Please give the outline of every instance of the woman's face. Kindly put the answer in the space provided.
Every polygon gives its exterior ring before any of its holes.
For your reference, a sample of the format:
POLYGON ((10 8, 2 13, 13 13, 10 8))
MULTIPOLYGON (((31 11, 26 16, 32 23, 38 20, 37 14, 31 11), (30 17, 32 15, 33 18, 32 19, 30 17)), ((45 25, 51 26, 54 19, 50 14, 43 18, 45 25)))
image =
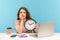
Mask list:
POLYGON ((21 19, 25 19, 26 17, 26 11, 23 9, 20 10, 19 18, 21 19))

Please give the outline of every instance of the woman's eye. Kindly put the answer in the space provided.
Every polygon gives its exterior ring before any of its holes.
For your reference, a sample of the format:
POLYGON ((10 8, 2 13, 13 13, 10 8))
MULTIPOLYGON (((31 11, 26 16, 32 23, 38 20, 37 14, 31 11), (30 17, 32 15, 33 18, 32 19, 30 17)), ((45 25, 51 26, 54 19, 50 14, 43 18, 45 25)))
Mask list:
POLYGON ((21 12, 19 13, 24 13, 25 14, 27 12, 21 12))
POLYGON ((22 13, 21 11, 20 13, 22 13))
POLYGON ((24 13, 26 13, 25 11, 24 13))

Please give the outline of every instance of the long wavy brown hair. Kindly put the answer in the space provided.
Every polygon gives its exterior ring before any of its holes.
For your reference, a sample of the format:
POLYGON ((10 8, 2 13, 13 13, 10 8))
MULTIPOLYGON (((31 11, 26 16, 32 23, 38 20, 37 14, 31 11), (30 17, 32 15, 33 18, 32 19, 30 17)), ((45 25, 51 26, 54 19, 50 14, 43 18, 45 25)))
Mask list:
POLYGON ((20 14, 20 10, 23 9, 26 11, 26 20, 32 19, 31 18, 29 11, 26 9, 28 8, 22 7, 18 10, 17 16, 17 20, 20 20, 19 16, 20 14))

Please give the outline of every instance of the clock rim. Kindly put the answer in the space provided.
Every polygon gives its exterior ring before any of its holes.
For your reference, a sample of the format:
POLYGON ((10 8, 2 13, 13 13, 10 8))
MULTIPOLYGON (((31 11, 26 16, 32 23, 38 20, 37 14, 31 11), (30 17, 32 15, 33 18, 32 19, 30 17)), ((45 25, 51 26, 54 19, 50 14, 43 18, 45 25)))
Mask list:
MULTIPOLYGON (((28 19, 30 20, 32 20, 36 23, 34 24, 38 23, 33 19, 28 19)), ((25 29, 29 31, 32 31, 30 30, 29 30, 25 27, 25 23, 24 25, 25 29)), ((26 23, 28 21, 27 19, 25 22, 26 23)), ((35 29, 31 29, 33 30, 35 29)))

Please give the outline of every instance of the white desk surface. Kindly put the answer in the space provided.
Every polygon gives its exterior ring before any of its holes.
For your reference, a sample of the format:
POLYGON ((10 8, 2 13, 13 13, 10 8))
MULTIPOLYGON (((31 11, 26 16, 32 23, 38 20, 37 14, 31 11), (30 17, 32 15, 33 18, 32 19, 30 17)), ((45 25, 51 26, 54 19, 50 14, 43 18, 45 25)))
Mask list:
MULTIPOLYGON (((17 36, 13 38, 9 37, 11 36, 5 33, 0 33, 0 40, 60 40, 60 33, 54 33, 54 35, 46 37, 39 38, 30 36, 23 38, 21 38, 17 36)), ((28 33, 27 35, 29 35, 28 33)))

